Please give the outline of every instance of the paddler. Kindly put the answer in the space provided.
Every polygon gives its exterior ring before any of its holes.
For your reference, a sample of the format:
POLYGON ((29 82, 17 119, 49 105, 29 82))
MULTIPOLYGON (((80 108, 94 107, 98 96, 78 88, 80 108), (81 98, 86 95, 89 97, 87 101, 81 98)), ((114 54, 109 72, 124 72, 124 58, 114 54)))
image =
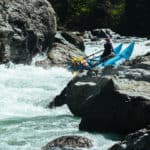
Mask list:
POLYGON ((105 61, 106 60, 109 58, 114 57, 114 55, 115 55, 113 51, 113 47, 111 42, 109 38, 105 38, 104 49, 104 51, 102 55, 101 56, 101 61, 105 61))

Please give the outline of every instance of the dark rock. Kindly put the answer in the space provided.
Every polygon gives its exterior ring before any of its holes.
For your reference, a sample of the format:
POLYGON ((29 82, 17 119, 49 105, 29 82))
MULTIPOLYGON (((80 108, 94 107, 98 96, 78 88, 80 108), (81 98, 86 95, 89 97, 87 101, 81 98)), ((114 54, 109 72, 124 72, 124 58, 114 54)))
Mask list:
POLYGON ((92 146, 92 141, 87 138, 79 136, 64 136, 60 137, 50 142, 45 146, 41 149, 44 150, 53 150, 57 149, 62 150, 82 150, 79 148, 91 148, 92 146))
POLYGON ((85 47, 84 46, 83 38, 81 34, 82 33, 74 32, 67 32, 57 31, 56 35, 55 36, 54 42, 64 44, 69 46, 74 47, 81 50, 82 51, 84 51, 85 47))
POLYGON ((94 29, 92 32, 93 35, 98 37, 99 38, 104 38, 108 37, 107 33, 101 29, 94 29))
POLYGON ((31 60, 33 55, 34 55, 39 52, 47 50, 51 45, 56 31, 56 20, 55 13, 49 2, 46 0, 25 0, 27 1, 21 0, 10 0, 12 1, 1 0, 0 3, 0 54, 2 54, 0 60, 2 63, 7 61, 11 61, 17 63, 29 63, 31 60))
MULTIPOLYGON (((80 74, 70 82, 60 95, 55 98, 53 102, 54 105, 57 105, 57 101, 60 105, 67 104, 72 113, 75 115, 82 117, 82 119, 79 128, 82 130, 105 132, 114 132, 122 134, 127 134, 139 129, 143 128, 149 124, 150 124, 150 71, 145 68, 141 67, 137 62, 135 68, 133 63, 132 66, 123 66, 116 68, 108 67, 102 70, 97 70, 97 72, 86 75, 87 74, 80 74)), ((148 55, 144 57, 144 61, 149 62, 148 55)))
POLYGON ((61 106, 67 103, 66 99, 67 97, 66 93, 68 92, 65 90, 69 89, 67 88, 69 85, 70 84, 71 84, 71 82, 69 83, 68 84, 66 88, 64 88, 64 89, 61 93, 61 97, 60 95, 56 96, 54 100, 53 101, 49 103, 48 107, 51 108, 61 106))
POLYGON ((49 68, 49 67, 54 65, 64 67, 68 67, 68 66, 70 63, 72 58, 75 57, 84 57, 86 56, 84 52, 77 48, 81 44, 82 46, 83 42, 84 41, 77 42, 79 41, 78 39, 74 39, 74 43, 70 43, 70 41, 64 37, 62 35, 62 31, 58 31, 55 36, 54 43, 52 45, 51 49, 49 49, 48 54, 48 58, 45 58, 47 59, 41 61, 37 61, 35 64, 38 66, 44 67, 45 68, 49 68), (77 43, 79 44, 78 46, 74 46, 78 44, 77 43))
POLYGON ((130 134, 127 136, 125 138, 122 142, 116 144, 109 149, 110 150, 149 150, 150 148, 150 130, 148 129, 142 129, 138 131, 137 131, 134 133, 130 134))
POLYGON ((91 31, 93 32, 92 33, 93 35, 98 37, 99 38, 105 38, 110 37, 111 38, 112 37, 111 32, 111 30, 107 29, 95 29, 91 31))
POLYGON ((145 46, 150 46, 150 43, 146 43, 145 46))
POLYGON ((56 65, 62 66, 67 65, 70 61, 71 63, 71 59, 74 57, 85 57, 85 56, 84 52, 81 51, 73 46, 63 44, 59 43, 53 43, 53 47, 52 48, 48 53, 48 58, 50 59, 51 63, 51 64, 56 65))
POLYGON ((144 56, 139 56, 135 59, 128 61, 127 61, 123 64, 126 65, 132 66, 132 68, 142 68, 148 70, 150 70, 150 61, 149 63, 150 57, 150 53, 148 53, 144 56))
POLYGON ((67 41, 76 46, 76 48, 80 49, 80 50, 84 51, 85 47, 84 46, 83 38, 82 40, 80 36, 78 36, 72 32, 62 32, 62 35, 67 41))
POLYGON ((92 30, 92 34, 94 37, 95 39, 95 37, 100 38, 108 38, 106 37, 113 38, 114 40, 119 39, 122 37, 120 35, 114 32, 110 29, 106 28, 102 29, 96 29, 92 30))

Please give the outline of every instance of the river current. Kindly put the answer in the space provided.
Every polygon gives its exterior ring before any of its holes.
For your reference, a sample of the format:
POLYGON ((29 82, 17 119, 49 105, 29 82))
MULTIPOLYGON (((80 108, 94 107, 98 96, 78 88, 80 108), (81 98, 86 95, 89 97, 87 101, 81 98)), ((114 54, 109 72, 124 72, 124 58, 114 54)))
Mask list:
MULTIPOLYGON (((56 67, 49 69, 45 69, 37 67, 33 64, 29 66, 25 65, 15 65, 11 63, 8 65, 0 65, 0 150, 40 150, 40 148, 55 138, 59 137, 63 135, 79 135, 87 137, 93 140, 94 145, 95 145, 93 149, 106 150, 112 145, 120 139, 116 135, 108 134, 89 133, 87 132, 79 131, 78 126, 80 122, 80 118, 74 117, 66 106, 61 107, 53 109, 48 109, 47 106, 53 99, 56 95, 60 93, 66 85, 73 77, 73 75, 65 69, 56 67)), ((131 58, 147 53, 147 51, 150 51, 150 41, 142 38, 132 38, 124 40, 125 43, 123 48, 128 45, 128 41, 132 40, 136 41, 135 50, 131 58)), ((85 44, 87 54, 90 54, 102 48, 102 41, 94 42, 86 41, 85 44)), ((114 46, 123 41, 119 40, 118 39, 117 41, 112 41, 114 46)), ((35 58, 38 59, 39 55, 35 58)))

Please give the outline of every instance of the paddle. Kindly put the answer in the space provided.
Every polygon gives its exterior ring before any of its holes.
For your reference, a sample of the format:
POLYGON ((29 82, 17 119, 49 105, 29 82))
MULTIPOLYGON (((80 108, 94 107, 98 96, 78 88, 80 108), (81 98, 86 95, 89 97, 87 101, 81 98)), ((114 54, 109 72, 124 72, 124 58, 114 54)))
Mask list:
MULTIPOLYGON (((104 49, 100 50, 92 54, 85 57, 77 58, 72 58, 72 60, 70 61, 75 62, 81 62, 83 60, 85 60, 92 56, 94 56, 94 55, 99 53, 103 51, 103 50, 104 49), (80 59, 81 59, 82 60, 80 60, 80 59)), ((73 66, 68 67, 71 68, 68 70, 73 70, 72 67, 73 66)), ((101 56, 96 56, 99 57, 101 56)), ((93 58, 89 59, 90 60, 93 58)), ((73 63, 72 62, 72 64, 73 64, 73 63)), ((80 70, 80 69, 79 68, 79 70, 80 70)), ((76 74, 76 73, 75 72, 75 74, 76 74)))
MULTIPOLYGON (((72 61, 74 58, 74 61, 80 61, 80 58, 82 60, 87 59, 92 56, 94 56, 94 55, 99 53, 103 51, 103 50, 104 49, 100 50, 92 54, 85 57, 77 57, 71 58, 71 59, 69 62, 70 64, 70 61, 72 61)), ((90 58, 91 61, 93 58, 90 58)), ((98 55, 96 58, 99 57, 98 55)))
POLYGON ((88 56, 84 57, 84 59, 86 59, 92 56, 94 56, 94 55, 99 53, 103 51, 103 50, 104 49, 100 50, 88 56))

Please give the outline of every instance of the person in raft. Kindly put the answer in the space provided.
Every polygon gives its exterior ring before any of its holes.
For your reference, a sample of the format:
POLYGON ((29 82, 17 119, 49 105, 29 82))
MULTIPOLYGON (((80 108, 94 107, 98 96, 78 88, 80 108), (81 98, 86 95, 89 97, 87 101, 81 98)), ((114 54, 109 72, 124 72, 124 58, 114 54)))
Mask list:
POLYGON ((109 38, 105 38, 104 51, 102 55, 101 56, 101 60, 102 62, 112 57, 114 57, 114 55, 115 55, 113 51, 113 47, 111 42, 109 38))

